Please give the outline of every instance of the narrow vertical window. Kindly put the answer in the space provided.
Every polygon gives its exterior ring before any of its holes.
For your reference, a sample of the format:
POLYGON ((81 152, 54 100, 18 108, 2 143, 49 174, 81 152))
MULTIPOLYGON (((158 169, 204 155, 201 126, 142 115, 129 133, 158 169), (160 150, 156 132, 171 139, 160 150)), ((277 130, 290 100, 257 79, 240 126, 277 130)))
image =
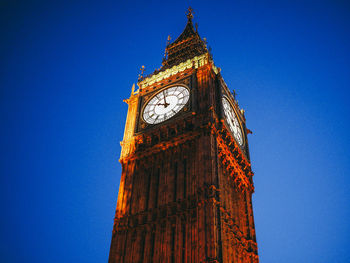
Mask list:
POLYGON ((184 159, 183 162, 183 198, 186 198, 187 185, 186 181, 187 183, 187 159, 184 159))
POLYGON ((177 186, 178 170, 178 165, 176 161, 174 164, 174 187, 173 198, 174 200, 172 201, 176 202, 177 198, 177 186))
POLYGON ((130 252, 131 258, 131 262, 134 262, 134 260, 136 256, 137 250, 135 249, 137 244, 136 245, 137 239, 137 234, 135 229, 132 234, 131 241, 131 247, 130 252))
POLYGON ((137 174, 136 171, 132 176, 132 184, 130 198, 130 202, 129 210, 130 214, 132 211, 134 200, 133 200, 135 197, 135 193, 136 195, 135 191, 136 185, 135 181, 136 182, 135 178, 137 174))
POLYGON ((174 225, 171 229, 171 263, 175 263, 175 228, 174 225))
POLYGON ((246 220, 247 234, 247 238, 250 239, 250 228, 249 215, 248 204, 246 194, 247 196, 247 192, 245 192, 243 193, 244 197, 244 203, 246 216, 246 220))
POLYGON ((142 235, 142 237, 140 247, 140 262, 143 262, 144 261, 144 257, 145 241, 146 234, 145 231, 142 235))
POLYGON ((150 171, 147 172, 148 174, 146 185, 147 185, 146 188, 147 186, 146 191, 146 197, 145 210, 148 210, 149 206, 150 193, 151 183, 151 179, 152 179, 150 171))
POLYGON ((158 168, 156 169, 155 178, 155 200, 154 207, 156 208, 158 205, 159 188, 158 190, 159 186, 160 168, 158 168))
POLYGON ((124 236, 125 234, 125 237, 123 251, 123 255, 122 259, 123 258, 122 262, 125 263, 126 261, 127 250, 128 238, 128 232, 125 232, 124 236))
POLYGON ((182 263, 185 263, 185 259, 186 243, 186 223, 184 222, 182 222, 182 263))
POLYGON ((150 243, 151 247, 150 254, 150 262, 151 262, 155 261, 153 260, 154 256, 155 240, 155 233, 156 232, 152 231, 150 243))

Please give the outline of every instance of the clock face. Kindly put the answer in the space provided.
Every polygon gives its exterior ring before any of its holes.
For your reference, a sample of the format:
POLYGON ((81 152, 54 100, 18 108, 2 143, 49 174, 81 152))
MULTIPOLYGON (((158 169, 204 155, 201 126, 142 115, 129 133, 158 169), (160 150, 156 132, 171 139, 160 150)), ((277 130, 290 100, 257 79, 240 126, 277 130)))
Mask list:
POLYGON ((233 134, 235 139, 241 147, 243 144, 243 138, 241 128, 237 117, 236 114, 229 101, 224 97, 223 99, 222 97, 222 101, 224 112, 225 117, 230 129, 233 134))
POLYGON ((188 89, 183 86, 174 86, 169 88, 168 88, 161 91, 151 98, 147 103, 143 111, 143 120, 149 124, 157 124, 169 119, 179 112, 186 104, 188 102, 190 94, 188 89))

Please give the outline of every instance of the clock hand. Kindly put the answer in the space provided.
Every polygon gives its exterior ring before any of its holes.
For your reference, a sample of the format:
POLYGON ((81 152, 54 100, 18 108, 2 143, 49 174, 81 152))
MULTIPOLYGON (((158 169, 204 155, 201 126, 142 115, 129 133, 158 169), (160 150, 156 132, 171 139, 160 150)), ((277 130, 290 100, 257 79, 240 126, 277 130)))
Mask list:
POLYGON ((164 102, 164 106, 165 108, 170 104, 166 102, 165 90, 164 92, 163 90, 164 102))

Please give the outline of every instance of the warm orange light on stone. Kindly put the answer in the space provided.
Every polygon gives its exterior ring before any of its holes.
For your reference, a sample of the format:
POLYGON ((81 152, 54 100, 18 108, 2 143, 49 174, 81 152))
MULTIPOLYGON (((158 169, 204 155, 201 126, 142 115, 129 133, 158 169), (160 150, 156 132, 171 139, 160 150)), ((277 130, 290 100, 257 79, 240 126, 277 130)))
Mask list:
POLYGON ((109 259, 109 263, 143 262, 147 263, 160 262, 178 263, 191 262, 213 262, 258 263, 258 257, 251 197, 254 191, 247 139, 244 112, 240 110, 238 104, 230 92, 214 63, 204 43, 193 28, 191 16, 184 31, 177 40, 167 46, 167 57, 162 68, 151 75, 140 79, 137 92, 133 86, 130 98, 126 100, 128 107, 128 111, 120 159, 122 171, 109 259), (187 87, 190 91, 190 99, 180 112, 170 119, 156 125, 151 125, 144 122, 141 117, 144 106, 158 91, 174 83, 187 87), (244 146, 239 146, 225 123, 220 102, 223 94, 229 98, 238 116, 244 137, 244 146))

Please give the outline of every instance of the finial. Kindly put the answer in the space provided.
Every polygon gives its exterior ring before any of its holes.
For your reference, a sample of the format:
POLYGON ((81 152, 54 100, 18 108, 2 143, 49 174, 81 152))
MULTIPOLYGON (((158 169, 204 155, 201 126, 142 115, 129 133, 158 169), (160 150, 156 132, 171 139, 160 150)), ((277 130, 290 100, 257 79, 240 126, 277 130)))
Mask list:
POLYGON ((131 93, 131 95, 134 95, 135 93, 135 85, 133 82, 131 93))
POLYGON ((195 23, 195 27, 197 34, 198 32, 198 23, 195 23))
POLYGON ((168 52, 167 48, 170 43, 171 37, 172 36, 168 35, 166 44, 166 48, 165 49, 163 61, 165 61, 167 58, 168 52))
POLYGON ((140 69, 141 71, 141 76, 142 76, 145 70, 145 66, 143 64, 140 69))
POLYGON ((168 35, 167 40, 167 45, 166 43, 167 47, 170 43, 171 37, 172 36, 168 35))
POLYGON ((235 100, 236 98, 237 93, 236 92, 234 88, 233 90, 233 96, 235 100))
POLYGON ((189 6, 187 16, 188 20, 192 20, 193 16, 193 9, 190 7, 189 6))
POLYGON ((139 79, 138 77, 139 80, 143 78, 143 75, 145 70, 145 66, 143 64, 140 69, 141 70, 141 74, 139 74, 139 79))

